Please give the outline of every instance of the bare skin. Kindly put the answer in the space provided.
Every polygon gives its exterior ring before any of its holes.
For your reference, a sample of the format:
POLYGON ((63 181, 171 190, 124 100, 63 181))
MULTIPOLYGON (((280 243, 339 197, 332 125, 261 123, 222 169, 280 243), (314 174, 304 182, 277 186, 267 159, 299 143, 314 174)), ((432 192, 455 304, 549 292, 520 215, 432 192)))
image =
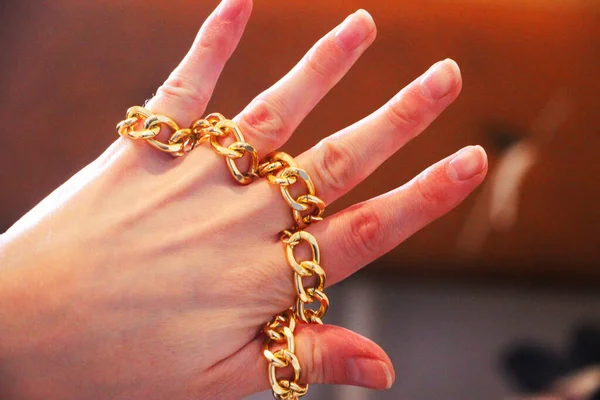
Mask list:
MULTIPOLYGON (((259 330, 268 319, 291 305, 295 295, 291 275, 276 233, 291 224, 290 212, 277 190, 263 180, 241 187, 231 177, 222 159, 204 146, 177 160, 140 142, 118 139, 98 158, 69 180, 0 236, 0 392, 2 399, 237 399, 268 388, 266 363, 261 354, 259 330)), ((481 146, 470 146, 438 162, 401 187, 330 216, 308 229, 320 242, 329 285, 335 284, 390 250, 424 226, 455 207, 482 182, 487 171, 487 158, 481 146)), ((415 80, 374 113, 324 140, 295 159, 312 175, 320 197, 329 205, 371 174, 385 160, 422 131, 458 96, 462 83, 459 68, 453 60, 443 60, 415 80)), ((375 38, 377 28, 369 14, 360 9, 320 40, 290 72, 252 102, 234 119, 261 156, 282 146, 311 109, 337 83, 375 38)), ((146 107, 169 116, 183 127, 203 114, 221 70, 238 43, 251 12, 251 0, 225 0, 202 26, 190 51, 146 107)), ((392 385, 395 372, 385 352, 370 340, 337 326, 299 326, 296 341, 306 383, 348 384, 383 389, 392 385)))

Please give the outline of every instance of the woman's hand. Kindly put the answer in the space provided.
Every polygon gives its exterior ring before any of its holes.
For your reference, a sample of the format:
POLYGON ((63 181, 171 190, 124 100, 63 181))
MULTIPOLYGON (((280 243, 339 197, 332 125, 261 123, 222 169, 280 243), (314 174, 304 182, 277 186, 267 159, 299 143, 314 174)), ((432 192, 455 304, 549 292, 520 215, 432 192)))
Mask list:
MULTIPOLYGON (((118 139, 107 151, 44 200, 0 237, 0 388, 1 398, 38 399, 235 399, 269 388, 259 332, 265 322, 294 303, 295 294, 291 271, 276 233, 292 225, 289 208, 275 188, 262 179, 241 187, 232 178, 223 161, 205 145, 176 160, 144 143, 118 139)), ((487 169, 486 155, 480 147, 468 147, 435 164, 398 189, 332 215, 307 229, 319 240, 329 285, 340 281, 393 248, 422 227, 455 207, 483 180, 487 169)), ((462 85, 459 69, 452 60, 439 62, 368 117, 325 139, 295 159, 312 177, 320 197, 329 205, 368 176, 393 153, 421 132, 456 98, 462 85)), ((234 119, 261 157, 283 145, 306 115, 342 77, 376 37, 376 27, 368 13, 359 10, 321 39, 285 77, 261 94, 234 119)), ((190 51, 146 107, 154 112, 167 115, 184 127, 203 115, 221 70, 240 39, 252 7, 250 0, 225 0, 205 22, 190 51)), ((335 383, 387 389, 395 378, 390 360, 379 347, 364 337, 335 326, 301 325, 296 330, 297 355, 301 361, 306 383, 335 383)))

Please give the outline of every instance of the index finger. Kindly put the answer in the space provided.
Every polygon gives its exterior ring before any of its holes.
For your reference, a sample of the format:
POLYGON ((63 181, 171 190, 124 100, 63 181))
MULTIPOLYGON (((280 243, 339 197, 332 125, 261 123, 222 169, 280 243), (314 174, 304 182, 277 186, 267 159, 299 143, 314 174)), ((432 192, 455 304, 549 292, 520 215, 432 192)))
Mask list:
POLYGON ((149 101, 146 107, 155 113, 163 114, 171 118, 180 126, 188 126, 195 120, 202 116, 225 64, 237 46, 241 37, 252 10, 252 0, 223 0, 202 25, 188 53, 157 91, 156 96, 149 101))

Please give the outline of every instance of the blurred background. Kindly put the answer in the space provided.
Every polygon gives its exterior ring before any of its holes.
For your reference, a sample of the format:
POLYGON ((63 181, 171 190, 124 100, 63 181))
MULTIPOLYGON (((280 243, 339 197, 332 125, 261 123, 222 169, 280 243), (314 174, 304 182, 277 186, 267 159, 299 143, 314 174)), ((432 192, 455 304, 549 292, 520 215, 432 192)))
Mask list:
MULTIPOLYGON (((294 155, 374 110, 437 61, 450 56, 460 64, 464 81, 462 95, 429 129, 394 156, 369 179, 329 209, 330 213, 401 185, 430 164, 469 144, 483 144, 490 158, 490 174, 482 187, 454 211, 431 225, 362 272, 330 290, 332 307, 327 321, 352 328, 381 344, 395 363, 397 380, 391 391, 379 392, 341 387, 312 387, 310 399, 409 399, 414 400, 515 398, 524 392, 558 393, 572 376, 593 371, 600 358, 575 363, 578 352, 591 355, 600 344, 600 336, 593 326, 600 318, 600 77, 600 0, 373 0, 281 1, 255 0, 254 12, 241 44, 226 68, 208 108, 232 117, 252 99, 286 73, 315 41, 359 7, 369 10, 378 26, 378 38, 344 80, 315 109, 284 149, 294 155)), ((2 0, 0 4, 0 116, 4 127, 4 145, 0 147, 0 230, 4 231, 37 202, 103 151, 117 136, 114 128, 128 107, 148 100, 186 52, 202 22, 217 4, 216 0, 189 1, 179 0, 84 1, 2 0)), ((600 381, 599 373, 587 376, 588 389, 570 399, 591 399, 600 381)), ((272 398, 267 392, 251 399, 272 398)))

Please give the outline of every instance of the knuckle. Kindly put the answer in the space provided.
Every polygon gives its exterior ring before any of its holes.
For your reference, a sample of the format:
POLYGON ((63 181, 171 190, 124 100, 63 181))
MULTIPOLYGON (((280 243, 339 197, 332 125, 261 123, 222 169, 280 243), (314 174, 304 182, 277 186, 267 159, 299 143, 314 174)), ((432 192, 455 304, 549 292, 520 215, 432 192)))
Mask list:
POLYGON ((157 91, 157 97, 162 97, 162 101, 169 104, 174 102, 178 104, 184 103, 204 106, 208 101, 211 95, 188 79, 184 78, 180 75, 175 75, 168 78, 163 85, 161 85, 157 91))
POLYGON ((361 262, 366 258, 371 258, 379 253, 381 246, 380 242, 384 232, 384 227, 381 218, 376 211, 365 206, 355 209, 350 221, 345 238, 342 242, 342 254, 347 254, 350 259, 361 262))
POLYGON ((308 70, 312 72, 319 77, 323 78, 329 76, 330 74, 332 62, 336 53, 329 48, 323 44, 316 46, 307 53, 305 59, 305 64, 308 70))
POLYGON ((221 63, 225 61, 232 52, 234 44, 230 36, 222 34, 227 31, 227 26, 218 23, 214 23, 207 26, 200 37, 194 50, 194 54, 199 58, 210 57, 211 60, 221 63))
POLYGON ((320 184, 325 186, 325 191, 336 195, 344 192, 355 174, 356 168, 356 159, 352 151, 350 150, 348 145, 344 145, 341 140, 324 139, 317 146, 317 150, 315 158, 315 174, 318 179, 320 184))
POLYGON ((330 366, 326 359, 325 349, 318 342, 318 335, 310 329, 304 330, 306 337, 301 340, 305 341, 304 347, 310 349, 310 355, 306 359, 305 363, 306 365, 304 369, 308 371, 310 383, 327 383, 330 376, 330 366))
POLYGON ((417 103, 406 101, 403 95, 399 94, 387 103, 385 113, 392 124, 404 130, 418 132, 418 131, 422 124, 422 114, 420 109, 417 105, 417 103))
POLYGON ((248 132, 252 136, 258 139, 264 144, 274 147, 278 147, 286 138, 289 133, 289 129, 286 124, 281 112, 280 107, 271 100, 264 98, 260 98, 253 101, 246 112, 242 113, 239 121, 244 129, 244 133, 248 132))
POLYGON ((414 187, 416 191, 421 210, 430 218, 435 218, 441 214, 440 210, 446 210, 452 207, 452 200, 451 191, 446 189, 444 185, 440 184, 438 179, 434 171, 425 170, 416 177, 414 181, 414 187))

